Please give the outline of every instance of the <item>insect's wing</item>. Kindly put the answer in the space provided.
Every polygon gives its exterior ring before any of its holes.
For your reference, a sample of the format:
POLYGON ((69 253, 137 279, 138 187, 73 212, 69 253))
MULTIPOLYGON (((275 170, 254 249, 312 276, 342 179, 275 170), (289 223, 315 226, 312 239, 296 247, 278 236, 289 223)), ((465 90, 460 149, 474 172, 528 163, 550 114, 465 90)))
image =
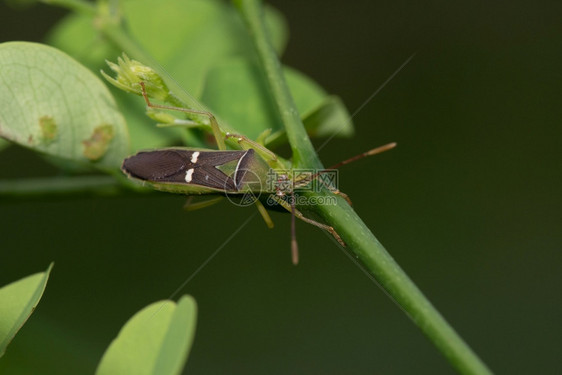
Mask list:
POLYGON ((228 165, 236 166, 239 160, 248 151, 203 151, 183 149, 161 149, 163 150, 143 151, 124 160, 122 168, 123 172, 133 179, 137 179, 148 183, 158 190, 188 194, 204 194, 222 192, 238 192, 232 176, 224 170, 229 171, 228 165))
POLYGON ((237 161, 245 155, 248 151, 240 150, 234 151, 201 151, 195 160, 195 164, 199 166, 213 166, 218 167, 226 164, 230 162, 237 161))
POLYGON ((122 167, 123 172, 131 177, 145 181, 152 181, 157 182, 161 181, 170 182, 181 182, 185 175, 185 171, 189 169, 190 161, 193 151, 170 149, 145 151, 139 153, 124 160, 122 167))
POLYGON ((227 192, 236 192, 237 190, 234 181, 232 177, 222 172, 222 171, 211 165, 204 165, 197 168, 194 168, 191 183, 206 187, 215 189, 219 190, 223 190, 227 192))

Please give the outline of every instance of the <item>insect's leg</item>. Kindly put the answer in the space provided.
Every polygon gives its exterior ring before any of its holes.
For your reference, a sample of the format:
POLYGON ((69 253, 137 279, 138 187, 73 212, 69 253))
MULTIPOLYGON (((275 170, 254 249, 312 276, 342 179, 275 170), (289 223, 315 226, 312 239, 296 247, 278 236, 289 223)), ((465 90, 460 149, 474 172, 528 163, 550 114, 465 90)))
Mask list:
MULTIPOLYGON (((215 204, 221 201, 221 200, 225 198, 221 196, 203 200, 197 201, 199 202, 194 202, 193 196, 189 196, 186 202, 183 207, 187 211, 193 211, 205 208, 215 204)), ((266 224, 268 228, 272 229, 275 226, 269 214, 263 205, 259 200, 255 200, 254 204, 255 203, 258 210, 266 224)))
POLYGON ((180 111, 186 113, 201 115, 207 117, 209 120, 212 131, 218 146, 219 150, 226 150, 226 145, 225 145, 223 132, 221 130, 215 117, 212 113, 208 112, 189 109, 179 107, 160 105, 151 103, 147 94, 144 82, 140 82, 143 97, 148 107, 153 108, 171 110, 180 111))
MULTIPOLYGON (((337 188, 332 186, 320 179, 318 182, 323 186, 327 188, 331 193, 338 195, 345 199, 350 206, 352 205, 352 202, 348 195, 344 193, 337 188)), ((317 178, 317 176, 321 174, 319 173, 318 173, 313 176, 313 178, 317 178)), ((310 183, 305 180, 303 181, 307 182, 303 185, 306 185, 306 183, 310 183)), ((329 170, 325 170, 323 171, 327 171, 329 170)), ((301 183, 302 185, 302 182, 298 182, 301 183)))
POLYGON ((342 192, 338 189, 334 189, 336 190, 331 190, 332 193, 339 195, 346 200, 349 205, 352 206, 352 202, 348 195, 342 192))
MULTIPOLYGON (((303 187, 307 185, 323 173, 334 171, 331 169, 327 170, 322 170, 314 174, 310 177, 305 175, 302 179, 293 180, 295 181, 294 186, 297 188, 303 187)), ((337 188, 333 186, 321 179, 319 179, 318 182, 320 185, 325 187, 332 193, 340 196, 345 199, 350 206, 352 205, 352 201, 350 199, 348 195, 342 192, 337 188)))
MULTIPOLYGON (((326 225, 305 217, 299 210, 295 208, 294 213, 295 217, 299 219, 322 229, 327 231, 332 234, 332 235, 341 245, 345 247, 345 243, 334 229, 333 227, 326 225)), ((288 211, 293 212, 291 205, 279 196, 272 194, 274 200, 288 211)))
POLYGON ((296 226, 295 219, 296 215, 295 198, 294 193, 291 193, 290 199, 291 207, 291 245, 292 261, 294 265, 297 265, 299 259, 298 244, 296 238, 296 226))
POLYGON ((269 229, 271 229, 275 226, 269 214, 263 205, 260 201, 256 199, 255 204, 258 210, 266 224, 269 229))
POLYGON ((221 196, 203 200, 196 202, 193 201, 194 196, 189 196, 186 202, 183 207, 186 211, 194 211, 200 209, 205 208, 217 203, 223 199, 223 197, 221 196))
POLYGON ((323 224, 308 218, 303 215, 299 210, 295 210, 295 216, 301 220, 318 227, 327 231, 344 247, 347 245, 345 243, 333 227, 323 224))
POLYGON ((267 137, 271 135, 272 131, 271 127, 261 132, 256 139, 256 142, 260 144, 265 146, 267 137))
POLYGON ((276 154, 268 149, 266 147, 259 143, 250 139, 244 135, 234 134, 227 132, 226 134, 226 138, 235 138, 240 145, 244 148, 252 148, 256 150, 265 160, 274 164, 278 164, 278 160, 276 154))

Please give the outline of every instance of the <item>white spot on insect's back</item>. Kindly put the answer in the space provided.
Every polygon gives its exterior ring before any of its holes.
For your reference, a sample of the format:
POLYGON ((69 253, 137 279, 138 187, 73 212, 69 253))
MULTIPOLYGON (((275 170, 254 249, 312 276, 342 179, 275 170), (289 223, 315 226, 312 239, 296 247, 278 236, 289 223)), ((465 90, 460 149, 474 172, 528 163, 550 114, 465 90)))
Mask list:
POLYGON ((195 151, 192 155, 191 159, 191 163, 195 164, 197 161, 200 154, 200 152, 199 151, 195 151))
POLYGON ((190 169, 186 171, 185 181, 188 183, 190 183, 192 180, 192 178, 194 170, 193 168, 190 169))

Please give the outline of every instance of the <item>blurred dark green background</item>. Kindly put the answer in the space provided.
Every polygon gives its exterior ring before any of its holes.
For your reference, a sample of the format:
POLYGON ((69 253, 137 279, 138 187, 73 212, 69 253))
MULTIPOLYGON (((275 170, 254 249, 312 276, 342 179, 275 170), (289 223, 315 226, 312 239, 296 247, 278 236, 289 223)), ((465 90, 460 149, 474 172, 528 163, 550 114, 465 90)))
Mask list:
MULTIPOLYGON (((354 119, 358 135, 350 140, 333 139, 319 152, 326 166, 390 140, 399 143, 397 150, 341 168, 340 188, 352 197, 355 208, 383 244, 442 313, 495 372, 507 374, 556 373, 560 371, 561 324, 562 166, 561 144, 562 96, 562 3, 552 1, 468 2, 274 1, 288 19, 292 35, 284 61, 313 77, 330 92, 340 95, 353 113, 414 51, 417 55, 354 119)), ((194 295, 199 305, 200 317, 194 346, 186 370, 191 374, 414 374, 452 374, 452 368, 394 303, 373 283, 317 228, 298 222, 301 264, 294 268, 290 261, 289 215, 272 214, 277 228, 269 231, 257 216, 180 292, 194 295)), ((224 203, 199 212, 182 212, 183 197, 162 194, 121 198, 79 198, 60 200, 0 200, 0 285, 47 268, 51 260, 56 263, 41 304, 0 361, 1 374, 67 374, 92 373, 105 348, 131 314, 155 300, 167 298, 255 211, 224 203)), ((40 5, 23 13, 1 5, 0 40, 39 40, 63 12, 40 5)), ((1 178, 49 175, 56 172, 30 152, 13 147, 0 153, 1 178)))

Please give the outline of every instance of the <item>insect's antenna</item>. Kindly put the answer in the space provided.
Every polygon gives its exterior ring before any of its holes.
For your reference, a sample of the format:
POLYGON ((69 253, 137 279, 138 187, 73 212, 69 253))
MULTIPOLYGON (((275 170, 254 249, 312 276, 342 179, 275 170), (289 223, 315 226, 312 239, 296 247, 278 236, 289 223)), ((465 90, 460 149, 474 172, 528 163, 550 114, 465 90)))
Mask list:
MULTIPOLYGON (((307 181, 310 182, 314 180, 321 174, 331 172, 335 169, 352 162, 363 158, 369 156, 375 155, 391 149, 396 147, 397 143, 393 142, 373 149, 345 160, 334 165, 326 169, 318 171, 311 176, 307 181)), ((348 196, 340 191, 336 187, 335 189, 331 188, 332 192, 341 195, 351 206, 352 203, 348 196)), ((320 181, 321 185, 327 186, 329 188, 324 181, 320 181)))
POLYGON ((291 192, 290 200, 291 206, 291 243, 292 259, 293 265, 297 265, 299 261, 298 245, 296 237, 296 217, 295 213, 296 209, 295 204, 295 197, 294 192, 291 192))
POLYGON ((383 152, 387 151, 395 147, 396 147, 397 143, 394 142, 387 144, 370 150, 366 152, 362 153, 350 158, 336 164, 326 169, 336 169, 342 166, 363 158, 366 157, 382 153, 383 152))
POLYGON ((342 166, 363 158, 381 153, 389 150, 397 146, 397 142, 393 142, 388 144, 372 149, 366 152, 362 153, 350 158, 336 164, 328 168, 321 170, 317 172, 311 176, 310 181, 316 179, 320 174, 329 172, 342 166))

